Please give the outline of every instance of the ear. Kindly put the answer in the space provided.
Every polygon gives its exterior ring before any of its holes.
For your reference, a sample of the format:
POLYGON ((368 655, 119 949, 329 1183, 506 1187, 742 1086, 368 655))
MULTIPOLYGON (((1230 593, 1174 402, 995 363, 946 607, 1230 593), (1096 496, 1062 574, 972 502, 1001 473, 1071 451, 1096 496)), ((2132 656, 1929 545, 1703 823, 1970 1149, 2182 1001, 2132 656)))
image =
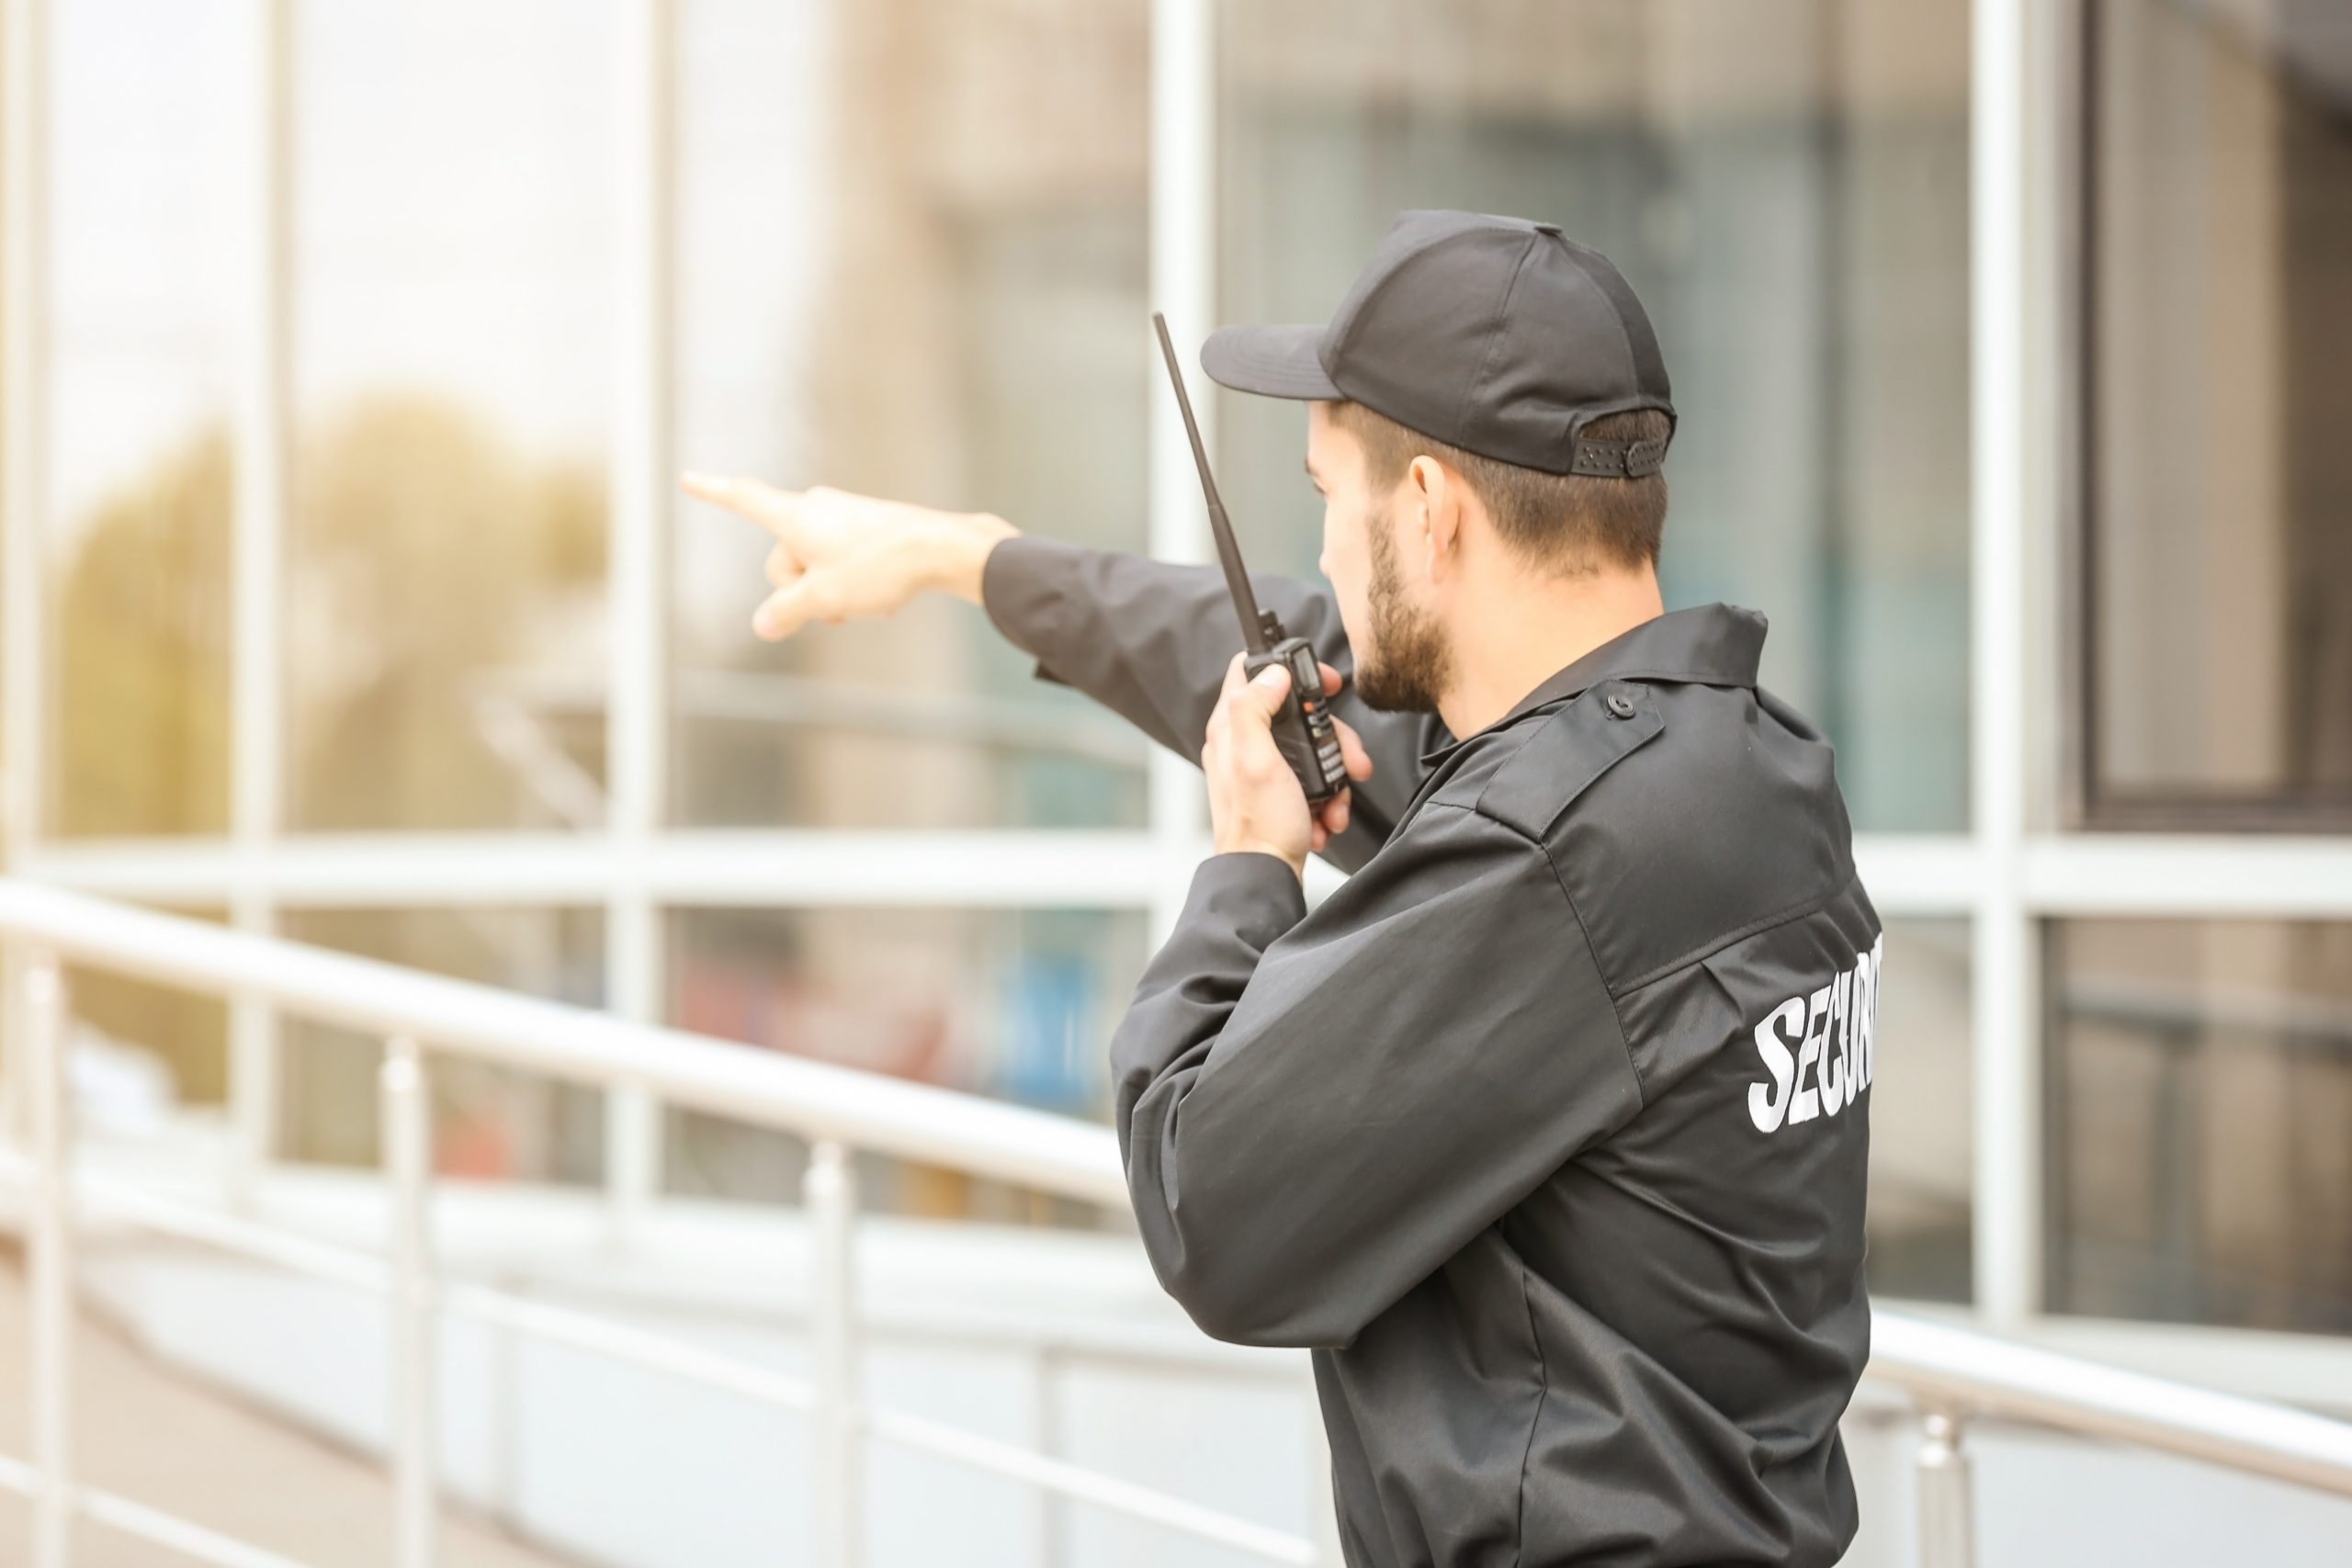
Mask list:
POLYGON ((1404 489, 1407 505, 1413 509, 1425 547, 1427 570, 1431 582, 1449 575, 1459 545, 1462 522, 1462 487, 1442 464, 1427 455, 1415 457, 1408 468, 1404 489))

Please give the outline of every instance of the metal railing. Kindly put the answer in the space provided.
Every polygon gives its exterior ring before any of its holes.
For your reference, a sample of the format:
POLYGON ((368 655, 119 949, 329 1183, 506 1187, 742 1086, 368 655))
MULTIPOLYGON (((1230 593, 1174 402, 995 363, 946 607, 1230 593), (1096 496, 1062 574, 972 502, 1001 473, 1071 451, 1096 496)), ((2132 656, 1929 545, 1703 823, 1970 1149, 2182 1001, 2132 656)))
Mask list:
MULTIPOLYGON (((862 1455, 872 1439, 938 1455, 1071 1499, 1283 1563, 1317 1563, 1317 1543, 1025 1449, 865 1404, 860 1387, 852 1148, 895 1155, 1111 1207, 1128 1201, 1109 1131, 973 1097, 828 1066, 0 877, 0 936, 17 970, 8 1062, 29 1128, 27 1155, 14 1161, 26 1186, 32 1417, 28 1462, 0 1459, 0 1484, 32 1498, 32 1568, 67 1568, 69 1525, 77 1514, 218 1565, 288 1568, 279 1558, 76 1482, 69 1460, 74 1235, 84 1217, 169 1235, 389 1297, 395 1562, 424 1568, 435 1559, 435 1322, 449 1314, 618 1359, 804 1415, 813 1425, 811 1555, 820 1568, 849 1568, 862 1560, 862 1455), (458 1055, 611 1089, 802 1135, 814 1145, 802 1197, 809 1218, 811 1377, 803 1380, 583 1313, 437 1276, 427 1216, 432 1168, 427 1080, 434 1055, 458 1055), (65 959, 173 986, 250 1000, 382 1038, 381 1118, 393 1224, 382 1254, 331 1245, 119 1181, 74 1176, 64 1048, 67 1006, 60 964, 65 959)), ((1871 1377, 1908 1393, 1919 1407, 1919 1558, 1926 1568, 1969 1568, 1974 1506, 1964 1434, 1973 1418, 2024 1420, 2352 1495, 2352 1426, 1880 1311, 1875 1316, 1871 1377)))

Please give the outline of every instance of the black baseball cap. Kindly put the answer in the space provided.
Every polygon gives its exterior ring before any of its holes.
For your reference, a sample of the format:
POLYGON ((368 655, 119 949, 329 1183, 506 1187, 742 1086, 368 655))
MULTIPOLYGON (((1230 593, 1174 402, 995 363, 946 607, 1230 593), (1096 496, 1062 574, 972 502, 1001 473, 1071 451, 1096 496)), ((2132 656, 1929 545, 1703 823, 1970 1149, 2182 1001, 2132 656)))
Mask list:
POLYGON ((1616 442, 1581 439, 1583 426, 1602 414, 1655 408, 1674 421, 1668 374, 1653 329, 1634 292, 1609 259, 1547 222, 1444 209, 1412 209, 1397 215, 1328 324, 1227 326, 1212 333, 1201 350, 1201 365, 1212 380, 1238 390, 1294 400, 1353 400, 1428 437, 1500 461, 1552 473, 1639 477, 1661 467, 1668 442, 1616 442))

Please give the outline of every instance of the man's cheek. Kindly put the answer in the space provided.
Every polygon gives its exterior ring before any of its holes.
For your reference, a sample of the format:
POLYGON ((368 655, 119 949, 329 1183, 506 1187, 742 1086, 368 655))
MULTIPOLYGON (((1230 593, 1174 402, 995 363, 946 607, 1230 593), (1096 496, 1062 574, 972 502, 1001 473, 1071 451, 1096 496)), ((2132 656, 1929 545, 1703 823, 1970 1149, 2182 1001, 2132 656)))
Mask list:
POLYGON ((1334 582, 1335 595, 1344 635, 1351 649, 1355 650, 1360 663, 1363 651, 1370 646, 1369 610, 1356 586, 1334 582))
POLYGON ((1363 626, 1366 617, 1363 573, 1356 562, 1327 552, 1326 578, 1330 584, 1342 626, 1351 643, 1363 626))

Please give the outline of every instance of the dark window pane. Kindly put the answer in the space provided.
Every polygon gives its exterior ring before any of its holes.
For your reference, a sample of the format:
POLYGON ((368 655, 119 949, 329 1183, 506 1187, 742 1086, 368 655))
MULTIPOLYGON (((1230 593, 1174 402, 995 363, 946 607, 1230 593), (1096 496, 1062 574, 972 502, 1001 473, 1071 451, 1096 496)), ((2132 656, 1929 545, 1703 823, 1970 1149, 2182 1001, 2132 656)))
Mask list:
POLYGON ((1973 1066, 1971 942, 1967 921, 1896 919, 1886 924, 1876 1037, 1883 1068, 1871 1082, 1870 1188, 1868 1197, 1868 1284, 1874 1294, 1960 1302, 1973 1299, 1973 1066))
POLYGON ((2050 1295, 2052 1310, 2096 1315, 2341 1334, 2352 1330, 2352 922, 2070 920, 2050 928, 2050 1295))
MULTIPOLYGON (((824 908, 789 911, 701 909, 672 917, 673 1023, 765 1047, 1106 1122, 1109 1111, 1107 1045, 1146 961, 1146 919, 1140 911, 824 908)), ((672 1113, 667 1182, 674 1192, 789 1199, 797 1193, 807 1149, 800 1139, 696 1113, 672 1113)), ((861 1154, 861 1203, 881 1210, 924 1214, 1102 1223, 1102 1212, 943 1168, 861 1154)))
POLYGON ((2109 820, 2201 813, 2254 825, 2352 818, 2352 62, 2335 0, 2218 8, 2141 0, 2101 0, 2093 12, 2091 465, 2089 804, 2109 820))
MULTIPOLYGON (((1582 0, 1536 6, 1494 0, 1238 0, 1222 7, 1221 315, 1228 321, 1324 320, 1391 218, 1404 207, 1449 207, 1550 219, 1610 254, 1641 295, 1665 346, 1679 414, 1661 580, 1669 606, 1726 598, 1772 616, 1763 679, 1826 726, 1834 739, 1857 824, 1867 829, 1955 829, 1966 825, 1967 428, 1967 6, 1960 0, 1897 6, 1806 0, 1657 6, 1634 0, 1582 0)), ((1300 469, 1305 415, 1299 405, 1231 395, 1220 401, 1223 472, 1238 528, 1267 568, 1313 572, 1321 509, 1300 469)))
MULTIPOLYGON (((1146 547, 1148 9, 1142 0, 1041 8, 993 0, 787 7, 693 0, 682 6, 676 426, 684 467, 754 475, 788 489, 823 484, 1006 517, 1023 529, 1090 546, 1146 547)), ((974 607, 929 596, 889 621, 814 626, 779 645, 750 634, 771 538, 741 518, 682 499, 676 515, 675 819, 684 824, 850 828, 1128 827, 1145 821, 1146 742, 1069 689, 1042 682, 974 607)))

